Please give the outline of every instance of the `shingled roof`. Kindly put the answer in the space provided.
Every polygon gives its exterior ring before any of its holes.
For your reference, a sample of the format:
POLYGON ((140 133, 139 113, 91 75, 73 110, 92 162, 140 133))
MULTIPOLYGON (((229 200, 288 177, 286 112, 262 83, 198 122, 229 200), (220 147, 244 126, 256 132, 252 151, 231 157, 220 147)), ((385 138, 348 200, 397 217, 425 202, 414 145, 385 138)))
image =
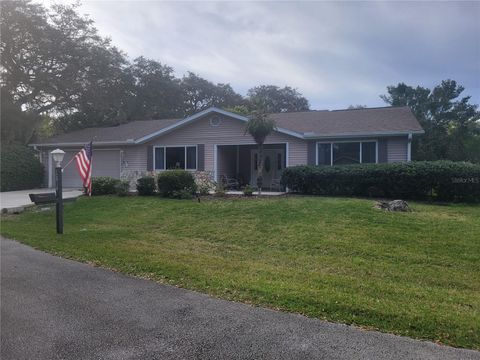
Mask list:
POLYGON ((326 111, 315 111, 272 114, 268 116, 275 121, 278 127, 289 129, 296 132, 301 133, 306 137, 327 137, 349 135, 353 136, 358 135, 400 133, 423 133, 423 130, 415 117, 409 107, 382 107, 380 108, 372 108, 326 111))
MULTIPOLYGON (((277 127, 277 131, 301 138, 316 138, 350 136, 387 135, 396 135, 412 133, 424 133, 422 129, 409 107, 383 107, 375 108, 297 112, 269 114, 269 118, 275 120, 277 127)), ((31 145, 39 145, 82 144, 92 140, 96 143, 111 144, 134 144, 144 142, 154 137, 212 113, 217 113, 247 122, 247 117, 214 108, 210 108, 184 119, 171 119, 136 121, 112 127, 98 128, 88 128, 64 134, 49 138, 31 145)))
POLYGON ((135 140, 177 123, 180 119, 163 119, 161 120, 153 120, 135 121, 111 127, 103 127, 87 128, 59 135, 38 141, 35 145, 60 144, 66 144, 75 143, 84 144, 93 140, 94 142, 118 144, 129 143, 135 143, 135 140))

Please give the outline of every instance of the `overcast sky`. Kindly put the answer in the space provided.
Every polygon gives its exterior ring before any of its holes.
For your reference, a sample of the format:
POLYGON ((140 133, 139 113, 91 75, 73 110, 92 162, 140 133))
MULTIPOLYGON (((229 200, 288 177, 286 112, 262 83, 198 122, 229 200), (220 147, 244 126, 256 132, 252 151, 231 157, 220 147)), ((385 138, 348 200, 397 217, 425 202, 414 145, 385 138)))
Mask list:
POLYGON ((222 2, 84 1, 79 12, 89 14, 102 35, 111 37, 113 43, 133 58, 143 55, 173 67, 178 77, 190 70, 213 82, 230 83, 235 90, 244 95, 249 88, 261 84, 288 85, 296 88, 308 98, 313 109, 340 109, 352 104, 372 106, 384 106, 378 95, 385 93, 387 85, 404 82, 410 85, 431 87, 450 77, 466 87, 465 94, 471 95, 474 103, 480 104, 480 2, 222 2))

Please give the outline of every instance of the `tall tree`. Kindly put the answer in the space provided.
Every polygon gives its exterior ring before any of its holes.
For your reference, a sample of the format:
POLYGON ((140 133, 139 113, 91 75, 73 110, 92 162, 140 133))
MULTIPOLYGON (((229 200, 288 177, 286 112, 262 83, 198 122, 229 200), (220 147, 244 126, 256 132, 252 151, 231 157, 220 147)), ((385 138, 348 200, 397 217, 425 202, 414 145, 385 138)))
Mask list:
POLYGON ((131 73, 135 80, 133 107, 132 115, 133 119, 157 119, 178 117, 183 115, 182 89, 180 85, 180 80, 174 77, 174 69, 153 60, 140 57, 135 59, 130 68, 131 73))
POLYGON ((264 148, 264 144, 266 137, 270 134, 276 129, 276 125, 273 120, 268 118, 265 112, 266 111, 258 110, 253 112, 249 119, 247 123, 245 132, 251 135, 258 146, 257 174, 257 187, 260 196, 262 191, 263 181, 263 175, 264 161, 263 156, 264 148))
POLYGON ((309 111, 309 103, 307 99, 295 89, 288 86, 282 88, 272 85, 261 85, 248 90, 247 98, 250 109, 262 109, 268 113, 288 112, 309 111))
MULTIPOLYGON (((10 105, 2 109, 2 121, 7 128, 16 127, 18 123, 14 113, 5 112, 10 109, 21 109, 27 119, 23 125, 27 127, 23 133, 22 139, 7 138, 14 132, 8 130, 2 133, 2 140, 9 142, 15 141, 28 142, 41 120, 42 116, 50 114, 58 117, 78 112, 82 101, 90 106, 114 107, 120 95, 115 91, 122 73, 122 68, 126 63, 124 56, 115 48, 110 45, 110 41, 99 36, 91 20, 78 14, 75 5, 55 5, 49 10, 39 4, 26 0, 1 2, 1 34, 0 49, 2 54, 1 61, 1 81, 2 93, 6 98, 10 105), (92 100, 99 100, 93 105, 92 100)), ((110 117, 118 115, 111 113, 110 117)))
POLYGON ((184 102, 184 115, 189 115, 207 108, 213 106, 224 108, 240 105, 244 102, 242 96, 236 93, 229 84, 215 84, 191 72, 188 72, 187 76, 184 76, 181 81, 181 86, 184 102))
POLYGON ((414 88, 403 83, 387 87, 388 94, 380 96, 384 101, 393 106, 409 106, 412 110, 425 131, 424 135, 415 138, 413 144, 413 152, 415 160, 433 160, 442 159, 475 161, 475 155, 468 150, 475 147, 467 144, 475 143, 475 139, 479 134, 479 126, 480 114, 478 110, 478 105, 470 104, 470 96, 460 97, 464 90, 463 86, 459 85, 453 80, 445 80, 431 90, 418 86, 414 88))

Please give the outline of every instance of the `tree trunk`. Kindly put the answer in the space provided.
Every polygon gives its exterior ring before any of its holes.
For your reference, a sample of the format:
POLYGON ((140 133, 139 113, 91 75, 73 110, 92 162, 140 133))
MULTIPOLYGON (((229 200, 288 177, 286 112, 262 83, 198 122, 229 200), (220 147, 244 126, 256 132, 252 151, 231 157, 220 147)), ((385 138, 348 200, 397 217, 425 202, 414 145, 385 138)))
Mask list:
POLYGON ((258 194, 261 195, 263 183, 263 168, 264 164, 263 157, 263 143, 258 145, 258 165, 257 178, 257 182, 258 194))

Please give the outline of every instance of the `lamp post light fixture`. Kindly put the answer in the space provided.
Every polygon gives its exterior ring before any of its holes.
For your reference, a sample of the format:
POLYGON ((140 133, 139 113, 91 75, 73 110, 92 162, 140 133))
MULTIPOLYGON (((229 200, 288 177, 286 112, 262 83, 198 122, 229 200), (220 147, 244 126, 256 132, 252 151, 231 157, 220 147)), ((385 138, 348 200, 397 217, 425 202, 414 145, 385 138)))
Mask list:
POLYGON ((56 192, 56 226, 57 234, 63 234, 63 205, 62 182, 62 169, 61 164, 63 160, 65 153, 62 149, 56 149, 51 152, 53 159, 56 163, 55 168, 56 192))

